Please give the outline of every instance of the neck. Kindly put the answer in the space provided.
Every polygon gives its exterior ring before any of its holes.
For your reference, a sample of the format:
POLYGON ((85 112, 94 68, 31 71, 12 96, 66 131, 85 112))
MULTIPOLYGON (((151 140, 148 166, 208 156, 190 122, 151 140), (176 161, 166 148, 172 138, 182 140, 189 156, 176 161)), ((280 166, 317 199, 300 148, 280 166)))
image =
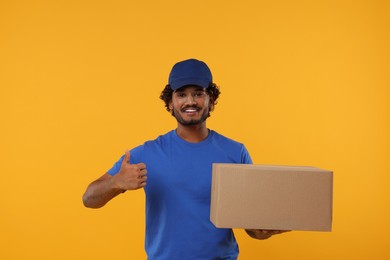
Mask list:
POLYGON ((179 124, 178 123, 178 127, 176 130, 177 135, 186 141, 189 142, 195 143, 200 142, 206 139, 209 133, 209 131, 206 126, 205 122, 202 123, 197 125, 186 126, 179 124))

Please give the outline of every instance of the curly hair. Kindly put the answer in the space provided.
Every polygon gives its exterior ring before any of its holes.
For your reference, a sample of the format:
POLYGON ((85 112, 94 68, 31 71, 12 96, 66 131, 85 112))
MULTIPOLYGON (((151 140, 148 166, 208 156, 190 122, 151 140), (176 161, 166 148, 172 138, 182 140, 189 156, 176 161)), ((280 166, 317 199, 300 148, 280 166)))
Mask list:
MULTIPOLYGON (((208 88, 206 88, 206 92, 209 96, 210 98, 211 110, 209 111, 212 111, 217 103, 217 100, 221 92, 220 91, 218 86, 214 83, 210 83, 208 88)), ((166 109, 169 113, 171 111, 169 107, 169 103, 170 103, 172 99, 172 95, 174 91, 171 88, 169 84, 167 85, 166 85, 163 91, 162 91, 160 95, 160 99, 164 101, 166 109)))

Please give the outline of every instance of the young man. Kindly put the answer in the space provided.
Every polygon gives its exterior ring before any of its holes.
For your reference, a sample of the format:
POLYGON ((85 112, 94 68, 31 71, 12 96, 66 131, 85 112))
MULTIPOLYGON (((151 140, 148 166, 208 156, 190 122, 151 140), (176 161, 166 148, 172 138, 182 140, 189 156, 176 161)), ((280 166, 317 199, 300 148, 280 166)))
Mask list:
MULTIPOLYGON (((144 189, 146 196, 146 234, 145 249, 150 260, 159 259, 173 260, 171 259, 237 259, 238 253, 238 246, 232 230, 216 228, 209 220, 210 212, 210 200, 212 163, 232 163, 251 164, 252 160, 244 145, 225 137, 206 127, 206 120, 216 104, 220 92, 217 86, 213 83, 211 71, 204 62, 193 59, 189 59, 176 63, 170 72, 168 84, 162 92, 160 97, 165 103, 165 108, 177 119, 177 128, 155 139, 126 152, 109 171, 89 185, 83 197, 84 206, 92 208, 98 208, 103 206, 114 197, 127 190, 144 189)), ((259 239, 265 239, 282 231, 246 230, 250 236, 259 239)))

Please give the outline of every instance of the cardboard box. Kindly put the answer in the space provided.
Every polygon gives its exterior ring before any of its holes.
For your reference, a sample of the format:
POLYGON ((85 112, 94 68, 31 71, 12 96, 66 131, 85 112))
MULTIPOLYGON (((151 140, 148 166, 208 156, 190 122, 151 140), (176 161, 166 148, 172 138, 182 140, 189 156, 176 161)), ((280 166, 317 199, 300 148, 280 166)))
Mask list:
POLYGON ((332 204, 333 182, 333 172, 312 167, 304 166, 282 166, 235 164, 213 164, 210 220, 218 228, 270 229, 277 230, 332 231, 332 204))

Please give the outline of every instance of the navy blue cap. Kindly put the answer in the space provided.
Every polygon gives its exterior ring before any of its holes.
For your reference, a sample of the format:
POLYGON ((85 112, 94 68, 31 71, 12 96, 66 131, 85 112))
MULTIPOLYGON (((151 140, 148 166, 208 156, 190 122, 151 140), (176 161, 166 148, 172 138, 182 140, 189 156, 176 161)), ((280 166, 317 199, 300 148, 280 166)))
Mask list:
POLYGON ((193 85, 202 87, 207 88, 212 81, 212 75, 210 69, 205 62, 194 59, 189 59, 177 63, 174 65, 170 73, 168 83, 173 90, 176 90, 184 86, 189 85, 193 85))

